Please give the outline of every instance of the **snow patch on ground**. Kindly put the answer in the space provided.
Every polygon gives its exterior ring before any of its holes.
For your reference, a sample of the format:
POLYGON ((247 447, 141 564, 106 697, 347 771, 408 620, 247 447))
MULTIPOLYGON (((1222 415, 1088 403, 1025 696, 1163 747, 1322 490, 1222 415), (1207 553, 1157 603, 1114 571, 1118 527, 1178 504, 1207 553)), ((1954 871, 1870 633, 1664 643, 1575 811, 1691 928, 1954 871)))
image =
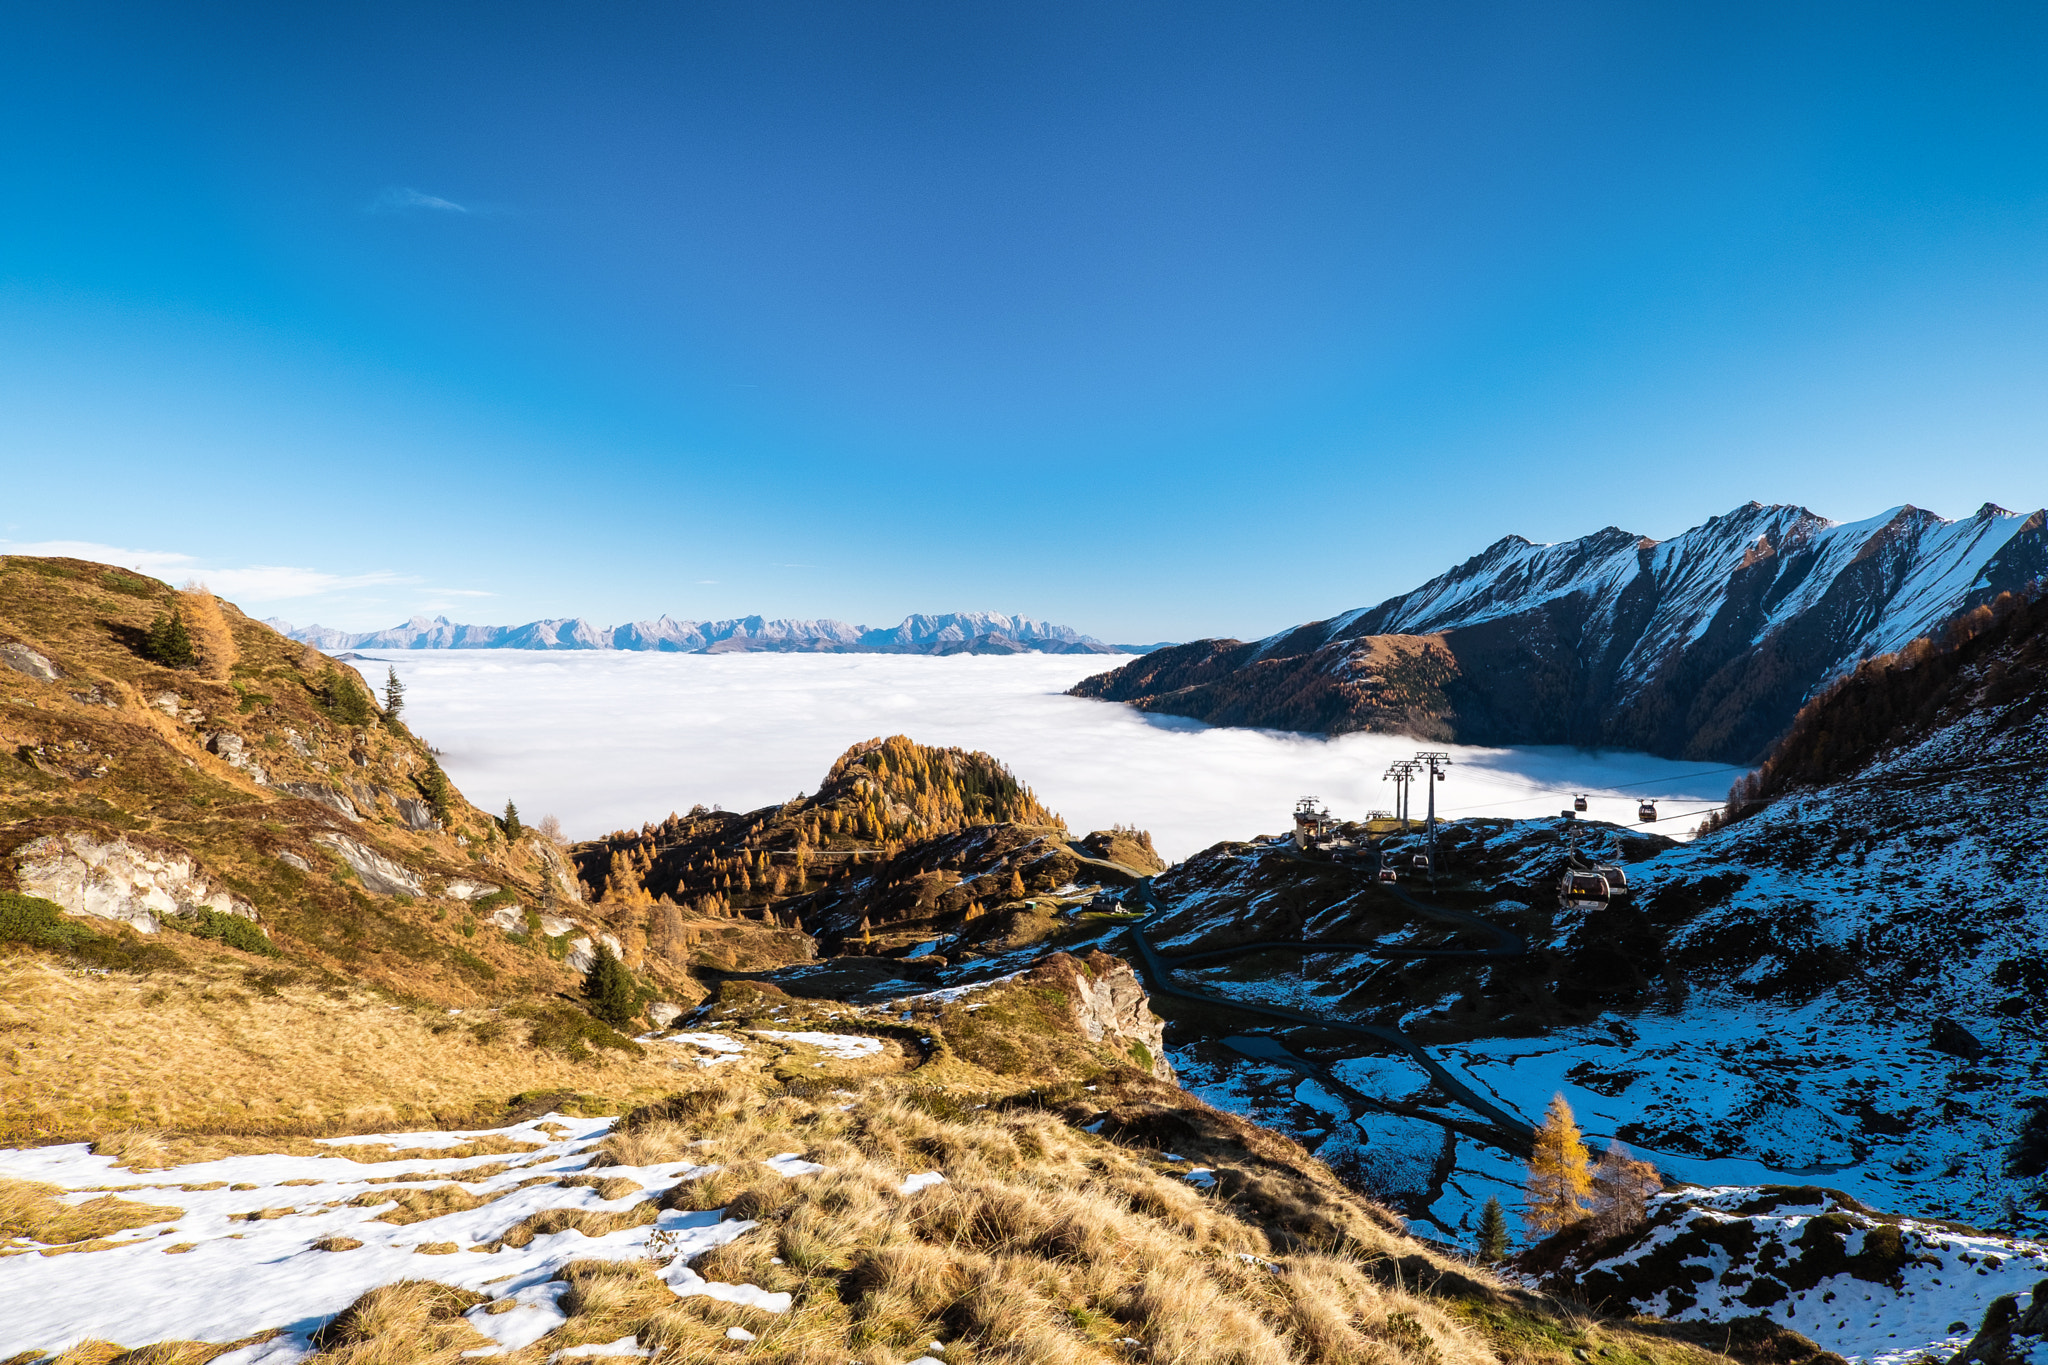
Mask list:
MULTIPOLYGON (((656 1233, 673 1259, 662 1275, 679 1296, 706 1295, 771 1311, 786 1311, 789 1295, 705 1281, 685 1263, 756 1226, 712 1212, 664 1211, 651 1223, 589 1238, 574 1229, 537 1237, 524 1248, 482 1249, 527 1215, 561 1207, 623 1213, 654 1192, 718 1169, 686 1162, 604 1167, 605 1178, 629 1180, 640 1188, 608 1201, 595 1189, 523 1181, 581 1173, 614 1121, 552 1114, 527 1123, 460 1133, 377 1134, 327 1141, 333 1155, 253 1154, 136 1174, 80 1144, 0 1151, 0 1177, 58 1184, 80 1202, 109 1187, 127 1198, 181 1209, 167 1224, 134 1230, 103 1251, 0 1257, 0 1358, 34 1350, 57 1352, 88 1337, 139 1345, 169 1339, 228 1341, 282 1327, 285 1335, 235 1356, 280 1365, 308 1354, 310 1333, 371 1288, 409 1278, 427 1278, 514 1299, 518 1307, 502 1314, 471 1314, 478 1329, 508 1348, 529 1345, 561 1323, 556 1275, 572 1259, 642 1259, 656 1233), (405 1225, 375 1221, 403 1191, 452 1184, 492 1202, 405 1225), (535 1145, 531 1155, 434 1158, 430 1153, 491 1136, 535 1145), (371 1163, 350 1158, 348 1149, 368 1143, 422 1151, 422 1158, 371 1163), (314 1243, 343 1236, 364 1243, 351 1251, 318 1251, 314 1243), (481 1168, 509 1164, 508 1170, 466 1179, 481 1168)), ((766 1164, 787 1174, 823 1169, 791 1157, 766 1164)))
POLYGON ((877 1055, 885 1049, 882 1040, 870 1036, 816 1032, 796 1032, 765 1030, 751 1030, 753 1035, 781 1042, 808 1045, 836 1060, 854 1060, 877 1055))
POLYGON ((2048 1248, 2028 1241, 1976 1234, 1914 1220, 1868 1217, 1820 1190, 1794 1192, 1725 1185, 1653 1197, 1650 1225, 1624 1252, 1578 1271, 1579 1283, 1592 1292, 1626 1299, 1642 1311, 1681 1321, 1720 1321, 1761 1312, 1855 1362, 1895 1365, 1929 1354, 1945 1359, 1969 1341, 1992 1300, 2007 1293, 2025 1296, 2048 1274, 2048 1248), (1629 1269, 1655 1257, 1658 1265, 1650 1277, 1667 1286, 1647 1295, 1627 1291, 1629 1269))

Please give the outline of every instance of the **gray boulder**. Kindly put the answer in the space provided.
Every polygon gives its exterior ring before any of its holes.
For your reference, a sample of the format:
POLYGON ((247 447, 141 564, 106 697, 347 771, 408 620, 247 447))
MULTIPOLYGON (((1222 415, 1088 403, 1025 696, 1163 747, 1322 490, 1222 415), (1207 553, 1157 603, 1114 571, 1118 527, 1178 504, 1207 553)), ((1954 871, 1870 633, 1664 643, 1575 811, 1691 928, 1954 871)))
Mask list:
POLYGON ((369 891, 380 894, 404 894, 417 897, 424 894, 420 878, 405 866, 346 836, 330 831, 323 831, 313 835, 316 840, 334 849, 355 872, 369 891))
POLYGON ((276 789, 292 796, 318 803, 353 821, 360 821, 360 816, 354 804, 340 791, 314 783, 279 783, 276 789))
POLYGON ((0 645, 0 665, 38 681, 51 682, 58 680, 60 672, 51 660, 37 651, 23 644, 10 642, 0 645))

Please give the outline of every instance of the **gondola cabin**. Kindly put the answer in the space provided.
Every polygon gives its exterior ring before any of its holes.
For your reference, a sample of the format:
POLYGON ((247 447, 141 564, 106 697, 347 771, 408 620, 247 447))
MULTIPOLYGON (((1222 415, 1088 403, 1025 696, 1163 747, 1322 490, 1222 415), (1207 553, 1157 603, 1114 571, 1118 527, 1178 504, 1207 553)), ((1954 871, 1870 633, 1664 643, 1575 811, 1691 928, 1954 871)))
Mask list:
POLYGON ((1652 823, 1659 819, 1655 803, 1646 799, 1639 805, 1638 820, 1643 823, 1652 823))
POLYGON ((1604 876, 1596 872, 1568 870, 1562 874, 1559 884, 1559 898, 1565 904, 1592 904, 1608 901, 1611 893, 1609 884, 1604 876))
POLYGON ((1378 870, 1377 881, 1383 884, 1392 884, 1398 882, 1398 872, 1394 867, 1386 866, 1378 870))
POLYGON ((1574 800, 1573 809, 1576 812, 1586 812, 1588 809, 1588 799, 1583 795, 1577 795, 1574 800))
POLYGON ((1610 895, 1625 895, 1629 890, 1626 873, 1620 866, 1609 864, 1596 864, 1593 869, 1608 885, 1610 895))

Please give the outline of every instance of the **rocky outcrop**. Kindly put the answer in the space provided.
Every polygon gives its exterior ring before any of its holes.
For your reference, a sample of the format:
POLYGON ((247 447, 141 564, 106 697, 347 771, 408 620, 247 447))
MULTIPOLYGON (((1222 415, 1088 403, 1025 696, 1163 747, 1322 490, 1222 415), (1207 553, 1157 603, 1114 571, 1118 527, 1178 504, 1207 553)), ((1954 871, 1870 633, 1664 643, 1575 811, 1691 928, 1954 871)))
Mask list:
POLYGON ((565 961, 570 970, 586 974, 595 963, 597 942, 610 949, 615 958, 622 957, 623 951, 619 940, 611 934, 599 934, 595 942, 587 934, 571 941, 565 961))
POLYGON ((256 920, 255 909, 209 879, 186 852, 118 836, 106 837, 86 830, 40 837, 18 851, 16 881, 22 891, 54 902, 68 912, 122 921, 145 933, 155 932, 166 916, 194 917, 203 909, 256 920))
POLYGON ((458 878, 447 881, 443 895, 447 898, 469 901, 479 899, 497 892, 502 888, 495 884, 458 878))
POLYGON ((49 682, 57 681, 61 675, 57 667, 49 658, 26 645, 16 642, 0 644, 0 666, 38 681, 49 682))
POLYGON ((277 784, 276 789, 289 795, 320 804, 352 821, 359 822, 361 817, 355 806, 348 797, 338 790, 315 783, 288 782, 277 784))
POLYGON ((420 877, 409 869, 360 842, 333 831, 321 831, 312 836, 319 842, 335 850, 358 876, 367 890, 379 894, 401 894, 420 896, 424 894, 420 877))
POLYGON ((247 750, 243 736, 230 731, 222 731, 203 736, 206 748, 231 766, 246 773, 258 785, 267 785, 267 773, 247 750))
POLYGON ((542 838, 535 838, 533 845, 539 860, 553 879, 564 897, 573 902, 581 902, 584 898, 583 888, 568 860, 553 844, 542 838))
POLYGON ((1029 979, 1057 986, 1072 1001, 1075 1023, 1090 1043, 1106 1043, 1160 1080, 1177 1081, 1166 1053, 1163 1021, 1151 1011, 1147 992, 1128 962, 1092 949, 1083 957, 1058 952, 1035 965, 1029 979))
POLYGON ((401 819, 408 828, 415 831, 424 831, 437 827, 438 823, 433 814, 431 805, 424 800, 400 797, 395 803, 401 819))

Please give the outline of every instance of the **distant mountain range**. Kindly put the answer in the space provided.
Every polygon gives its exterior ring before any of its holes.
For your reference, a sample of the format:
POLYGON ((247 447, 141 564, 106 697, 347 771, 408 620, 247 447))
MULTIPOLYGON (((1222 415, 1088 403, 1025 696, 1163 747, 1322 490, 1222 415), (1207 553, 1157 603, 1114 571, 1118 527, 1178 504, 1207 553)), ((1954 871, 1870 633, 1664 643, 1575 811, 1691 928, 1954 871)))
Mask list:
POLYGON ((717 621, 680 621, 670 617, 600 628, 581 618, 547 619, 516 626, 470 625, 450 622, 446 617, 415 617, 401 625, 380 631, 353 633, 316 625, 300 628, 275 617, 265 622, 279 632, 328 652, 361 649, 480 649, 617 650, 704 653, 759 652, 878 653, 942 655, 1044 653, 1079 654, 1135 654, 1157 646, 1109 645, 1065 627, 1022 616, 977 612, 910 616, 893 628, 871 628, 834 620, 769 619, 758 616, 717 621))
POLYGON ((1955 522, 1907 505, 1857 523, 1836 524, 1802 507, 1752 503, 1661 543, 1614 527, 1568 542, 1542 546, 1512 535, 1410 593, 1258 640, 1211 639, 1167 648, 1075 686, 1073 693, 1213 723, 1329 733, 1376 729, 1471 744, 1570 744, 1627 747, 1666 756, 1745 763, 1758 758, 1815 690, 1862 659, 1940 632, 1956 616, 2048 575, 2048 514, 2018 515, 1990 504, 1955 522))

